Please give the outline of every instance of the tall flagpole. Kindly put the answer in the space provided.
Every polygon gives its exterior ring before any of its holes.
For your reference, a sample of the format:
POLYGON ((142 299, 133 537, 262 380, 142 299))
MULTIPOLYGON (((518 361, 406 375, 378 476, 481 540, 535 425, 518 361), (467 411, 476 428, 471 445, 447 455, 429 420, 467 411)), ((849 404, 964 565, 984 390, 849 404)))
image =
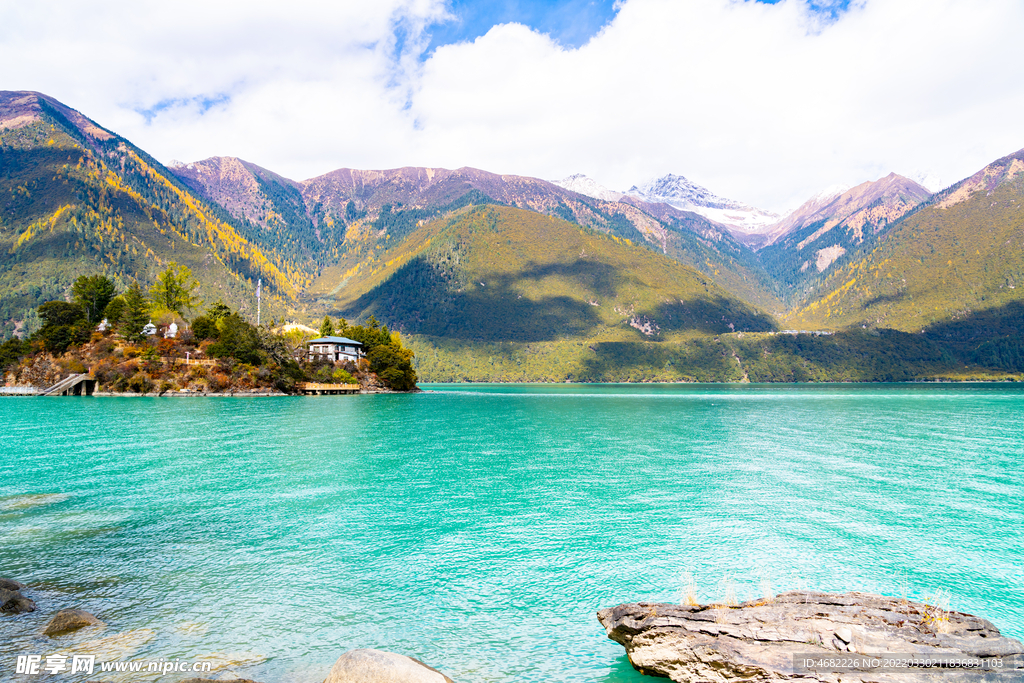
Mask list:
POLYGON ((261 314, 261 296, 262 278, 258 279, 257 292, 257 326, 261 325, 260 324, 261 314))

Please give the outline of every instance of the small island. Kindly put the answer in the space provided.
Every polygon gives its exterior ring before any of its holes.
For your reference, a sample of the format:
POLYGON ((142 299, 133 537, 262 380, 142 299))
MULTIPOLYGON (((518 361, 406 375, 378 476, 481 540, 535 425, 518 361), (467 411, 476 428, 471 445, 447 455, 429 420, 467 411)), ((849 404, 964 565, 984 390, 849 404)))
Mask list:
POLYGON ((415 391, 417 378, 412 365, 413 352, 403 345, 400 335, 370 316, 363 325, 350 325, 343 317, 336 322, 325 316, 319 331, 299 325, 257 325, 220 301, 204 308, 194 293, 198 286, 187 267, 171 263, 146 295, 136 282, 119 294, 113 281, 102 275, 80 276, 71 289, 74 300, 45 302, 36 309, 42 326, 25 340, 13 338, 0 345, 0 368, 4 372, 5 395, 152 395, 167 396, 335 394, 415 391), (340 340, 347 352, 326 352, 330 340, 340 340))

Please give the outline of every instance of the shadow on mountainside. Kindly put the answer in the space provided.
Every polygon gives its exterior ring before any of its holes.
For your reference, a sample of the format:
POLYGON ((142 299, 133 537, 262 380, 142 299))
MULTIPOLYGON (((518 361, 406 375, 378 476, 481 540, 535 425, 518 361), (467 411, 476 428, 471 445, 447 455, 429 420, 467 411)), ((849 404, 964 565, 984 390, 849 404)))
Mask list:
POLYGON ((615 299, 626 286, 644 286, 614 267, 598 261, 579 260, 568 264, 529 264, 522 271, 474 276, 474 281, 467 281, 464 272, 434 264, 422 254, 403 266, 387 280, 358 299, 342 313, 357 318, 370 312, 396 329, 410 333, 472 341, 512 341, 527 342, 586 337, 602 326, 633 323, 643 326, 650 320, 659 331, 695 330, 712 335, 734 331, 768 331, 777 329, 773 320, 740 301, 718 295, 660 304, 655 309, 630 311, 618 324, 601 319, 598 307, 589 303, 594 297, 607 302, 615 299), (522 295, 539 289, 549 295, 522 295))
POLYGON ((907 290, 902 290, 892 294, 881 294, 864 301, 860 306, 861 310, 866 310, 871 306, 883 304, 890 304, 899 302, 907 297, 907 290))
MULTIPOLYGON (((514 275, 490 275, 477 282, 463 282, 463 273, 437 267, 424 256, 418 256, 398 270, 387 280, 359 298, 343 312, 354 317, 371 313, 403 332, 473 341, 546 341, 587 334, 603 323, 594 308, 584 301, 565 294, 531 299, 521 296, 515 285, 523 280, 536 280, 558 273, 558 268, 541 268, 514 275)), ((600 287, 613 287, 613 274, 591 269, 578 274, 582 281, 600 287)))
POLYGON ((593 354, 584 361, 579 377, 573 378, 582 381, 601 381, 605 382, 667 380, 702 382, 724 382, 738 379, 737 367, 733 358, 725 352, 725 347, 708 340, 699 339, 684 343, 632 342, 598 342, 589 347, 593 354))
POLYGON ((546 278, 555 277, 571 282, 574 287, 583 292, 609 298, 615 297, 621 287, 630 280, 614 267, 599 261, 581 260, 568 264, 560 263, 540 265, 530 264, 523 270, 513 275, 492 275, 498 286, 511 287, 518 281, 528 280, 538 282, 546 278))
POLYGON ((763 332, 774 331, 778 329, 774 319, 767 314, 761 313, 738 299, 730 299, 720 295, 707 298, 695 297, 688 300, 661 304, 651 312, 642 314, 654 321, 663 331, 683 331, 692 330, 711 335, 742 331, 749 332, 763 332))
POLYGON ((923 331, 924 336, 945 346, 963 363, 970 363, 989 368, 1022 372, 1024 368, 1024 302, 1014 301, 1002 306, 976 311, 966 315, 933 324, 923 331))
POLYGON ((935 323, 926 328, 922 332, 930 338, 942 341, 958 343, 975 343, 1003 336, 1024 334, 1024 302, 1014 301, 1002 306, 972 312, 966 315, 935 323))

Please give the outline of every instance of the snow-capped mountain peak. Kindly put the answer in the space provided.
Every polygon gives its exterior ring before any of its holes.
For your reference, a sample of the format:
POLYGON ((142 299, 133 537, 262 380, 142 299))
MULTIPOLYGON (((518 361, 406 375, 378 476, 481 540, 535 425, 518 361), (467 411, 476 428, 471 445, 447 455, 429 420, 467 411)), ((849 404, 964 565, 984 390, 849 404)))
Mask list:
POLYGON ((929 191, 934 193, 946 187, 939 176, 933 172, 927 170, 925 171, 917 171, 908 177, 922 186, 929 191))
POLYGON ((669 174, 659 178, 653 179, 639 186, 634 185, 627 193, 647 201, 665 203, 692 211, 694 207, 719 208, 739 208, 742 204, 718 196, 706 188, 690 181, 682 175, 669 174), (683 208, 682 204, 688 205, 683 208))
POLYGON ((609 189, 583 174, 575 174, 561 180, 553 181, 549 181, 553 184, 568 190, 594 198, 606 201, 617 202, 624 194, 609 189))
POLYGON ((745 233, 760 233, 779 220, 780 216, 733 200, 721 197, 680 175, 669 174, 631 188, 625 193, 647 202, 667 204, 681 210, 692 211, 734 230, 745 233))
POLYGON ((823 204, 828 202, 828 201, 840 196, 852 187, 852 186, 845 184, 836 184, 825 188, 812 197, 809 201, 823 204))

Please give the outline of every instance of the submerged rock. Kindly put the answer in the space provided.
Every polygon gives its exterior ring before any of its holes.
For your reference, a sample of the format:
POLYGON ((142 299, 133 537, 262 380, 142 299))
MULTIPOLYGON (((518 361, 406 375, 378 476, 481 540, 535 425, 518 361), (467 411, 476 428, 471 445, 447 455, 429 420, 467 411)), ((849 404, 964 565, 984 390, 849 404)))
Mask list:
POLYGON ((54 494, 25 494, 6 497, 0 500, 0 511, 7 511, 22 510, 30 508, 54 504, 65 501, 70 498, 70 494, 60 493, 54 494))
POLYGON ((123 632, 74 644, 76 645, 67 651, 72 654, 91 654, 96 655, 98 661, 107 661, 128 659, 155 637, 155 631, 151 629, 138 629, 138 630, 123 632))
POLYGON ((667 677, 680 683, 766 682, 771 681, 885 682, 916 683, 941 679, 943 683, 986 680, 1024 680, 1024 643, 1002 636, 995 626, 982 618, 916 602, 860 593, 834 594, 815 592, 789 592, 768 600, 751 601, 736 606, 633 603, 600 610, 597 616, 610 638, 625 647, 631 663, 640 673, 667 677), (996 667, 995 657, 1002 668, 982 671, 966 668, 921 669, 922 660, 986 661, 988 667, 996 667), (915 660, 918 666, 907 668, 907 658, 915 660), (884 655, 903 655, 886 661, 884 655))
POLYGON ((5 578, 0 578, 0 612, 11 614, 19 614, 31 612, 35 610, 35 602, 24 596, 21 592, 25 585, 13 580, 5 578))
POLYGON ((52 617, 43 631, 43 635, 50 636, 54 636, 79 630, 86 627, 95 625, 104 626, 104 623, 91 614, 82 610, 74 609, 66 609, 60 611, 52 617))
POLYGON ((336 661, 324 683, 453 683, 452 679, 416 659, 390 652, 372 649, 356 649, 345 653, 336 661))

